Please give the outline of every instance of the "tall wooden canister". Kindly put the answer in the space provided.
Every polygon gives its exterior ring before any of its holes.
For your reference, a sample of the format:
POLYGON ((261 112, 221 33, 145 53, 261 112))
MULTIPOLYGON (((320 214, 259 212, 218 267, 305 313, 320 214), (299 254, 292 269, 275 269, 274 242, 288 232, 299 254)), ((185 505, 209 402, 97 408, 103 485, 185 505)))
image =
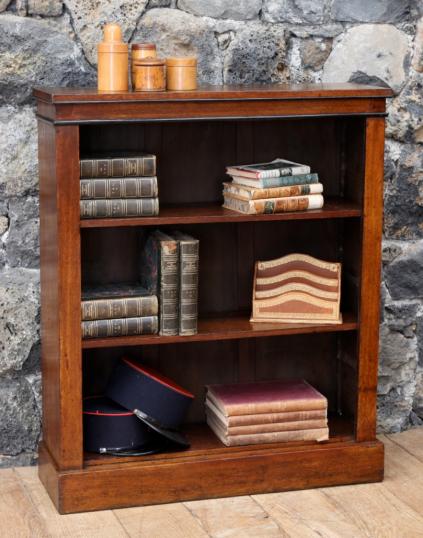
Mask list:
POLYGON ((98 44, 98 90, 104 92, 117 92, 128 91, 128 45, 122 41, 122 34, 120 25, 114 24, 106 24, 104 28, 104 41, 98 44))

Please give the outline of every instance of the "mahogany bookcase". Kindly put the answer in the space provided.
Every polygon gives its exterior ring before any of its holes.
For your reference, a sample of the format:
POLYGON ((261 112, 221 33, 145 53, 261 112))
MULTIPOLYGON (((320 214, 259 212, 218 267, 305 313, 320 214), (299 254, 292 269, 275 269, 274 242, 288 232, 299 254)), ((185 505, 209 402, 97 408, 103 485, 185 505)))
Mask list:
POLYGON ((385 105, 390 89, 345 84, 341 85, 284 85, 203 87, 192 92, 98 94, 94 89, 35 89, 38 109, 41 228, 43 439, 40 445, 39 475, 60 513, 364 482, 380 481, 383 477, 383 445, 375 438, 385 105), (81 340, 81 283, 87 284, 137 280, 140 246, 147 232, 157 227, 182 229, 200 239, 199 331, 195 336, 139 336, 81 340), (115 361, 125 354, 157 368, 196 395, 184 428, 191 442, 190 450, 129 458, 101 456, 83 452, 82 397, 101 393, 115 361), (330 438, 326 443, 303 442, 224 447, 205 424, 203 404, 206 384, 284 378, 305 378, 329 398, 330 438), (279 257, 295 251, 342 263, 342 325, 249 324, 254 261, 279 257), (111 151, 142 151, 157 154, 160 212, 158 217, 79 220, 79 156, 111 151), (239 214, 221 207, 225 165, 265 161, 278 157, 309 164, 324 184, 325 204, 321 210, 255 216, 239 214))

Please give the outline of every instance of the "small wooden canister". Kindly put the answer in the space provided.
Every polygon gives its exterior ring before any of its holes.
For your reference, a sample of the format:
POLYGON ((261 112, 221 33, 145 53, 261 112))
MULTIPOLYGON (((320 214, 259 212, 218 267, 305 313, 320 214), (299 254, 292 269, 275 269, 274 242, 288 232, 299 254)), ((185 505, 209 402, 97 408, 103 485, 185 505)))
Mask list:
POLYGON ((134 62, 134 68, 133 85, 135 91, 163 91, 166 89, 165 60, 160 58, 145 58, 134 62))
POLYGON ((197 57, 170 57, 166 59, 167 69, 167 90, 195 90, 197 87, 197 57))
POLYGON ((156 45, 153 43, 134 43, 131 47, 131 66, 132 84, 135 89, 134 76, 134 63, 139 60, 149 57, 156 58, 156 45))
POLYGON ((117 92, 128 91, 128 45, 122 41, 122 35, 121 28, 116 24, 106 24, 104 28, 104 41, 98 44, 98 90, 102 92, 117 92))

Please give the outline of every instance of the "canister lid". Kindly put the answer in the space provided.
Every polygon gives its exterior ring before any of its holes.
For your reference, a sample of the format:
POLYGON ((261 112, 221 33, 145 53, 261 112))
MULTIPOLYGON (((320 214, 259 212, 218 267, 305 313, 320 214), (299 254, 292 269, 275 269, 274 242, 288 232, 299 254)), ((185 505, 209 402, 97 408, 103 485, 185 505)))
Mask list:
POLYGON ((147 58, 138 59, 134 59, 133 61, 133 65, 136 66, 164 66, 165 64, 165 59, 161 58, 153 57, 145 57, 147 58))
POLYGON ((165 60, 168 66, 196 66, 197 64, 197 57, 193 56, 188 56, 184 57, 169 57, 165 60))
POLYGON ((133 43, 131 47, 133 51, 134 50, 156 50, 156 45, 153 43, 133 43))
POLYGON ((104 41, 98 44, 98 52, 128 52, 128 45, 122 41, 122 33, 121 29, 119 25, 114 23, 109 23, 104 26, 104 41))

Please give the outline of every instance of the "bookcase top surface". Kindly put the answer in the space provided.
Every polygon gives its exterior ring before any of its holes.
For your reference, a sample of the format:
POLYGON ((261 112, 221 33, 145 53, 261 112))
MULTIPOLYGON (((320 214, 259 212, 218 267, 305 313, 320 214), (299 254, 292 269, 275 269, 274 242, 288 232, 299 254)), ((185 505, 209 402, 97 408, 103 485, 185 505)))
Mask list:
POLYGON ((34 95, 38 100, 54 104, 102 102, 170 101, 221 100, 252 100, 271 99, 275 100, 302 99, 358 98, 383 98, 392 96, 392 92, 389 88, 349 83, 341 84, 265 84, 243 85, 230 85, 220 86, 204 85, 193 91, 138 92, 101 93, 95 88, 34 88, 34 95))

